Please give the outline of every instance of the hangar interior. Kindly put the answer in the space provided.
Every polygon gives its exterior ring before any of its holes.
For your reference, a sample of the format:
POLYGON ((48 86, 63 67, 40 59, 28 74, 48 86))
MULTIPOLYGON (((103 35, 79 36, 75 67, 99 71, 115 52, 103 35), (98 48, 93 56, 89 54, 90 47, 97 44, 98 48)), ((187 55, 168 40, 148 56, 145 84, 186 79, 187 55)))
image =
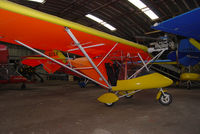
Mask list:
MULTIPOLYGON (((94 36, 101 36, 105 41, 110 39, 117 42, 112 48, 99 44, 89 46, 90 40, 84 44, 77 44, 73 36, 76 31, 72 30, 72 36, 69 34, 70 26, 63 27, 72 39, 73 43, 68 43, 73 47, 76 45, 84 47, 70 48, 68 51, 52 50, 35 48, 31 49, 18 42, 12 42, 7 36, 11 33, 11 37, 19 32, 15 28, 12 32, 6 30, 7 27, 2 16, 0 24, 0 103, 0 133, 5 134, 96 134, 156 134, 160 133, 167 134, 187 133, 199 134, 200 130, 199 126, 200 120, 199 112, 200 96, 199 84, 200 76, 200 43, 199 25, 200 21, 197 16, 200 12, 199 8, 200 4, 200 0, 55 0, 8 0, 9 2, 29 8, 38 11, 80 24, 87 27, 103 32, 94 36), (133 56, 128 51, 124 57, 121 53, 120 61, 117 56, 118 51, 112 55, 115 46, 122 53, 118 47, 117 38, 123 47, 127 45, 126 42, 131 41, 137 47, 132 52, 136 52, 137 62, 131 59, 133 56), (81 72, 84 75, 76 74, 78 66, 77 67, 76 59, 87 57, 87 62, 82 60, 78 61, 81 67, 85 67, 84 70, 93 66, 93 70, 88 72, 81 72), (103 51, 104 48, 105 57, 98 64, 95 60, 103 55, 94 55, 103 51), (178 27, 171 29, 176 23, 173 19, 184 17, 181 21, 177 23, 178 27), (40 53, 44 54, 55 59, 60 63, 53 61, 49 61, 48 57, 42 57, 40 53), (100 65, 111 58, 109 62, 105 63, 104 69, 101 73, 102 66, 100 65), (183 16, 188 14, 194 17, 190 20, 183 16), (168 25, 166 32, 163 28, 167 22, 172 22, 168 25), (95 53, 92 49, 100 46, 102 50, 95 49, 95 53), (147 52, 151 57, 151 59, 145 58, 147 52), (65 66, 74 67, 75 69, 71 70, 65 66), (197 13, 196 18, 190 14, 197 13), (79 48, 83 54, 76 52, 79 48), (96 80, 94 75, 101 76, 96 80), (143 49, 146 53, 138 53, 143 49), (58 63, 62 68, 57 68, 58 63), (184 32, 178 32, 182 28, 184 32), (33 63, 35 59, 40 61, 33 63), (91 48, 92 52, 86 50, 91 48), (54 58, 54 54, 59 57, 54 58), (88 59, 87 52, 90 54, 88 59), (191 35, 192 31, 196 33, 191 35), (103 79, 106 74, 106 80, 103 79), (87 63, 86 66, 81 65, 87 63)), ((13 11, 14 6, 2 6, 7 0, 0 0, 0 14, 4 13, 3 10, 13 11)), ((45 39, 39 36, 32 39, 47 40, 51 40, 52 37, 45 39)), ((19 25, 14 20, 13 27, 24 27, 19 25)), ((26 34, 29 34, 33 28, 27 29, 26 34)), ((38 24, 38 33, 43 31, 38 24)), ((16 40, 26 38, 22 37, 16 36, 16 40)), ((123 49, 127 52, 130 46, 123 49)), ((87 40, 83 33, 82 37, 87 40)), ((20 14, 16 8, 15 12, 20 14)), ((57 48, 56 44, 51 46, 57 48)), ((8 19, 8 24, 12 24, 8 19)), ((26 13, 20 13, 26 16, 26 13)), ((44 44, 36 44, 39 46, 44 44)))

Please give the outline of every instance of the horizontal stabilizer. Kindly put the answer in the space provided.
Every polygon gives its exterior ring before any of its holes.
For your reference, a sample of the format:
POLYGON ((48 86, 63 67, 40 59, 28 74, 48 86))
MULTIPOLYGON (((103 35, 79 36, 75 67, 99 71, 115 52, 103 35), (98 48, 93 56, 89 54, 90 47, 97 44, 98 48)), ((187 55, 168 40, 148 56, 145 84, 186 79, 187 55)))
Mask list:
POLYGON ((192 44, 191 43, 189 40, 190 39, 182 39, 180 42, 178 49, 179 52, 200 52, 199 49, 198 49, 192 44))
MULTIPOLYGON (((22 63, 23 64, 34 67, 42 64, 45 71, 47 71, 49 73, 53 73, 62 67, 58 64, 44 57, 39 56, 41 55, 36 55, 34 56, 28 56, 23 58, 22 63)), ((45 54, 54 59, 62 63, 66 63, 66 57, 62 54, 63 53, 57 50, 52 50, 54 51, 45 51, 45 54)))
POLYGON ((44 70, 48 72, 49 73, 53 73, 59 69, 60 69, 61 66, 56 63, 53 62, 53 61, 46 59, 45 60, 42 56, 41 59, 37 58, 38 59, 26 59, 22 60, 22 64, 30 66, 35 67, 39 65, 43 65, 44 70))
POLYGON ((42 63, 38 60, 34 59, 24 59, 23 61, 22 59, 22 64, 27 65, 33 67, 35 67, 41 64, 42 63))
POLYGON ((189 65, 193 66, 197 64, 200 60, 200 52, 199 47, 200 49, 200 44, 195 40, 191 38, 192 39, 182 39, 180 42, 178 49, 178 55, 176 51, 174 51, 168 54, 168 59, 172 60, 173 61, 179 60, 178 61, 179 63, 185 66, 189 66, 189 65))
POLYGON ((190 56, 186 56, 184 57, 179 59, 179 63, 185 66, 189 66, 189 65, 193 66, 197 64, 199 61, 199 59, 188 57, 190 56))

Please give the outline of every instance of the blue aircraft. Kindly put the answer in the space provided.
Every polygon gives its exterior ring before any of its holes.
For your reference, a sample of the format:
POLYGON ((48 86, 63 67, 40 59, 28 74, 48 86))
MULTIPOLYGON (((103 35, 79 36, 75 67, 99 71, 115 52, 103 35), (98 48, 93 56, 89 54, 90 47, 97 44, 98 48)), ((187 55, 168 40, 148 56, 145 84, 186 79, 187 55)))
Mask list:
POLYGON ((172 51, 172 52, 168 54, 168 59, 172 60, 173 61, 178 61, 178 63, 184 66, 193 66, 199 63, 200 61, 200 50, 193 44, 196 44, 200 46, 200 43, 199 43, 195 40, 191 38, 189 39, 183 39, 181 40, 177 51, 172 51))
POLYGON ((178 61, 178 63, 183 65, 186 66, 193 66, 199 63, 200 61, 200 43, 196 40, 200 40, 200 8, 196 8, 196 9, 170 19, 160 23, 155 24, 152 28, 158 30, 186 37, 188 38, 186 39, 181 40, 179 46, 178 45, 178 49, 177 53, 176 51, 171 52, 168 56, 169 59, 173 61, 178 61))

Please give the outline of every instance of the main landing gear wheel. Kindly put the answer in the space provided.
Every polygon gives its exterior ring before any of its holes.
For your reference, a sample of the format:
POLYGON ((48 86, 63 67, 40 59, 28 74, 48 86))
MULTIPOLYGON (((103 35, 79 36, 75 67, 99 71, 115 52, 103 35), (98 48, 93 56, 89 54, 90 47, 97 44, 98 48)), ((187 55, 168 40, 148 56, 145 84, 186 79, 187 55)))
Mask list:
POLYGON ((125 96, 127 98, 132 98, 134 96, 130 94, 125 96))
POLYGON ((171 102, 172 102, 172 95, 171 94, 165 92, 164 94, 161 95, 161 97, 159 99, 160 104, 165 105, 166 106, 172 103, 171 102), (165 94, 165 95, 164 95, 165 94))
POLYGON ((114 103, 103 103, 108 107, 110 107, 114 105, 114 103))
POLYGON ((25 83, 22 83, 21 88, 22 90, 26 88, 26 87, 25 83))
POLYGON ((187 81, 187 89, 190 90, 192 85, 191 81, 189 81, 191 80, 187 81))
POLYGON ((82 81, 78 83, 81 88, 86 88, 86 84, 82 81))

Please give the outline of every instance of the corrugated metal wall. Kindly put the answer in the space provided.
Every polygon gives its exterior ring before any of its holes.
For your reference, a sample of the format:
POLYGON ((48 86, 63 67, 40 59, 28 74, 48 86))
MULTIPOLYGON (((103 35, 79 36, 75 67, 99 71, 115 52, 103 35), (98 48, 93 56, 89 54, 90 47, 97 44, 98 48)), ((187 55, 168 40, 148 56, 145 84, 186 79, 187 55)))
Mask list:
POLYGON ((13 45, 6 45, 8 46, 9 54, 9 59, 12 60, 20 60, 21 57, 24 56, 34 55, 35 53, 29 50, 28 49, 21 46, 13 45))

